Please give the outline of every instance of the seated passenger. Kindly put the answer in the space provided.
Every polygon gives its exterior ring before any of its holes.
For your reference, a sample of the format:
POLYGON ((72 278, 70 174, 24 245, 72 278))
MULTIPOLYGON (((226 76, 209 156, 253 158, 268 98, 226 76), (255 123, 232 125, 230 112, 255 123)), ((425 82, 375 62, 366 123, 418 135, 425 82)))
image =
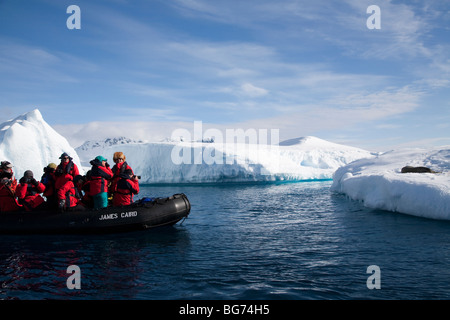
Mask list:
POLYGON ((108 185, 109 181, 113 176, 113 174, 106 159, 102 156, 97 156, 94 160, 89 161, 92 166, 91 172, 90 191, 90 195, 92 196, 95 209, 104 208, 108 206, 108 185))
POLYGON ((41 195, 45 190, 45 186, 40 182, 34 179, 32 170, 26 170, 24 175, 19 181, 19 183, 16 189, 16 195, 20 203, 24 206, 27 211, 30 211, 36 209, 42 209, 46 206, 45 199, 41 195))
POLYGON ((139 183, 137 177, 133 173, 132 169, 127 169, 120 175, 116 185, 113 198, 113 206, 120 206, 129 205, 133 203, 133 195, 139 193, 139 183))
POLYGON ((43 169, 44 173, 41 178, 41 183, 43 183, 45 187, 45 192, 44 190, 43 196, 47 199, 46 201, 49 209, 56 209, 58 206, 57 196, 56 194, 55 187, 56 177, 55 173, 56 167, 57 167, 55 163, 49 163, 48 166, 43 169))
POLYGON ((12 181, 10 178, 3 176, 3 173, 0 173, 0 212, 16 211, 20 210, 24 209, 23 208, 18 202, 15 196, 14 192, 12 188, 12 181))
POLYGON ((0 165, 0 178, 2 177, 6 177, 11 180, 10 188, 11 188, 14 192, 17 186, 17 181, 15 177, 12 169, 13 167, 11 163, 7 161, 2 161, 0 165))
POLYGON ((79 191, 82 196, 82 203, 85 207, 92 208, 94 207, 93 199, 90 192, 91 176, 91 170, 89 170, 86 174, 86 175, 76 182, 74 181, 75 185, 79 191))
POLYGON ((61 175, 70 174, 73 178, 78 175, 79 175, 79 170, 76 164, 72 161, 73 159, 68 154, 64 152, 60 157, 61 161, 59 165, 57 166, 56 171, 60 171, 61 175))
POLYGON ((78 192, 78 191, 73 182, 73 178, 70 174, 66 174, 59 177, 55 185, 58 202, 58 210, 62 212, 63 211, 84 210, 85 208, 81 204, 81 197, 78 192))
POLYGON ((120 178, 120 175, 124 173, 124 171, 128 169, 132 171, 132 169, 125 160, 127 160, 126 159, 125 155, 121 152, 115 152, 113 156, 113 160, 116 164, 112 167, 113 177, 111 180, 110 191, 111 194, 113 194, 115 189, 116 189, 116 185, 120 178))

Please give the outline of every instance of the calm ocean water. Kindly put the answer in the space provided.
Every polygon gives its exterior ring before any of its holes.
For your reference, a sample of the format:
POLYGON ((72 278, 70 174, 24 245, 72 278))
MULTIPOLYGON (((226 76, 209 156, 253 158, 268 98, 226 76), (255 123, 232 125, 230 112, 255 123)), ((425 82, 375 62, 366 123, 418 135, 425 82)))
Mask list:
POLYGON ((159 229, 111 235, 78 235, 24 236, 0 235, 0 299, 234 299, 450 299, 450 222, 430 220, 364 208, 361 204, 330 192, 331 181, 281 184, 142 186, 140 196, 166 196, 183 191, 192 203, 191 216, 181 225, 159 229), (80 269, 81 288, 69 290, 65 283, 70 275, 66 272, 69 265, 77 265, 80 269), (370 279, 370 284, 380 284, 380 289, 369 289, 366 282, 374 275, 378 278, 370 279), (367 267, 377 265, 380 272, 373 274, 367 272, 367 267))

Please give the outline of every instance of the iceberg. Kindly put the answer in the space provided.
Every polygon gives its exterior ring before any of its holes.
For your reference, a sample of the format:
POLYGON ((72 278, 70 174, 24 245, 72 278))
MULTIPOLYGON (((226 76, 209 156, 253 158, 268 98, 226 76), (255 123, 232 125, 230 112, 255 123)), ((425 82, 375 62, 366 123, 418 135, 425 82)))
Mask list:
MULTIPOLYGON (((35 179, 39 179, 43 173, 43 168, 52 162, 58 164, 60 162, 59 158, 63 152, 66 152, 72 157, 74 162, 79 166, 80 160, 76 152, 70 145, 66 139, 55 131, 52 127, 45 122, 39 110, 37 109, 21 115, 12 120, 7 121, 0 125, 0 161, 6 160, 12 163, 14 174, 18 180, 27 169, 33 171, 35 179)), ((83 173, 82 167, 79 173, 83 173)))
MULTIPOLYGON (((127 161, 137 175, 141 175, 141 183, 207 183, 240 182, 294 181, 309 180, 331 180, 334 172, 338 168, 355 160, 371 156, 370 152, 357 148, 333 143, 314 137, 304 137, 283 142, 277 145, 239 143, 216 143, 212 141, 172 141, 140 143, 136 142, 112 145, 106 142, 90 142, 76 149, 86 170, 90 160, 100 154, 110 160, 115 151, 120 151, 124 153, 127 161)), ((121 138, 116 141, 125 141, 121 138)), ((106 139, 110 141, 115 139, 106 139)))
POLYGON ((45 122, 39 110, 35 109, 19 116, 0 125, 0 160, 7 160, 13 164, 16 177, 21 177, 26 170, 32 170, 36 177, 40 177, 45 166, 52 162, 59 163, 59 156, 66 151, 78 166, 82 174, 90 168, 89 161, 98 155, 102 155, 109 159, 111 166, 113 152, 120 151, 125 153, 128 162, 137 174, 142 177, 141 183, 202 183, 278 181, 290 181, 331 179, 336 169, 355 160, 370 156, 370 152, 361 149, 333 143, 314 137, 306 137, 288 140, 277 145, 242 143, 218 143, 211 139, 190 142, 170 139, 160 142, 146 142, 128 139, 124 137, 106 139, 102 141, 89 141, 75 149, 71 147, 67 140, 45 122))
POLYGON ((7 160, 13 164, 16 177, 20 178, 25 170, 32 170, 36 177, 40 177, 45 166, 52 162, 58 163, 60 154, 67 152, 79 167, 82 174, 90 168, 89 161, 98 155, 102 155, 109 159, 111 164, 114 152, 121 151, 126 155, 127 161, 141 179, 141 184, 178 183, 268 182, 278 181, 333 180, 330 191, 345 194, 351 199, 363 202, 366 207, 385 210, 429 218, 450 220, 450 146, 430 149, 404 149, 375 154, 362 149, 330 142, 311 136, 287 140, 276 145, 243 143, 218 143, 211 139, 204 139, 200 141, 186 141, 169 139, 159 142, 146 142, 128 139, 124 137, 106 139, 102 141, 89 141, 74 150, 65 138, 59 134, 45 122, 39 110, 36 109, 0 125, 0 160, 7 160), (400 173, 404 166, 427 167, 438 173, 400 173))
POLYGON ((331 188, 333 192, 343 193, 353 200, 362 201, 364 205, 370 208, 379 209, 433 219, 450 220, 450 146, 426 149, 403 149, 390 151, 368 159, 361 159, 340 168, 335 172, 331 188), (406 166, 427 167, 438 173, 401 173, 401 169, 406 166))

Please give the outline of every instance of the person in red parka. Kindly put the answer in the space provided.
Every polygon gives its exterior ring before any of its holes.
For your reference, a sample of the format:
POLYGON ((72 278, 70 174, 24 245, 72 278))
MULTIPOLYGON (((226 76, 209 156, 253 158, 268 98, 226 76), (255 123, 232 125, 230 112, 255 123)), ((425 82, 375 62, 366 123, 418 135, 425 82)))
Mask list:
POLYGON ((57 195, 58 203, 58 210, 60 211, 84 210, 85 208, 81 204, 81 198, 73 182, 73 178, 70 174, 66 174, 60 177, 59 177, 55 185, 57 195))
POLYGON ((11 181, 10 186, 10 188, 14 193, 17 186, 17 181, 15 177, 14 178, 14 173, 12 169, 13 168, 12 164, 8 161, 1 161, 0 168, 0 176, 1 178, 6 177, 11 181))
POLYGON ((61 159, 61 163, 57 166, 56 171, 57 172, 59 172, 59 176, 63 176, 66 174, 70 174, 73 178, 78 175, 80 174, 77 165, 72 161, 73 159, 68 154, 64 152, 60 157, 59 159, 61 159))
POLYGON ((110 194, 114 194, 116 187, 116 185, 120 178, 120 175, 124 173, 124 171, 128 169, 132 171, 133 171, 126 161, 126 158, 123 152, 115 152, 113 155, 114 166, 112 167, 113 177, 111 180, 111 182, 109 190, 110 194))
POLYGON ((13 189, 12 188, 12 180, 7 177, 1 177, 0 182, 0 212, 16 211, 21 210, 23 209, 22 205, 19 204, 17 200, 13 189))
POLYGON ((2 161, 0 165, 0 212, 14 211, 23 210, 23 207, 19 204, 15 195, 15 190, 17 185, 17 181, 14 177, 12 170, 12 164, 7 161, 2 161))
POLYGON ((119 177, 119 179, 116 185, 116 189, 114 193, 113 200, 113 206, 120 206, 129 205, 133 203, 133 195, 138 194, 139 192, 139 183, 137 177, 133 173, 132 169, 126 169, 119 177))
POLYGON ((16 195, 20 203, 24 206, 27 211, 44 208, 46 204, 44 199, 41 195, 45 190, 45 185, 35 179, 34 179, 32 170, 26 170, 23 177, 19 180, 19 184, 16 188, 16 195))
POLYGON ((93 199, 94 205, 94 209, 104 208, 108 206, 108 188, 109 180, 114 176, 107 161, 103 156, 97 156, 94 160, 89 161, 92 166, 91 173, 90 190, 89 192, 93 199))

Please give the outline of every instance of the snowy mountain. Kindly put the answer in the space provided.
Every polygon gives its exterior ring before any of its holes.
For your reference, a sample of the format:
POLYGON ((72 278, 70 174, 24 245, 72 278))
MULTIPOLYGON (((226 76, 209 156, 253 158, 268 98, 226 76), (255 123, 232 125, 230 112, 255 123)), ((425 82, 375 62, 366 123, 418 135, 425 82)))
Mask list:
MULTIPOLYGON (((91 141, 91 140, 85 142, 80 146, 74 149, 81 158, 81 165, 87 168, 91 167, 90 166, 89 161, 93 159, 97 156, 103 153, 104 149, 109 147, 118 148, 123 145, 130 144, 143 143, 143 141, 130 139, 122 136, 123 137, 106 138, 108 139, 91 141)), ((112 166, 112 156, 108 159, 112 166)))
POLYGON ((143 141, 139 140, 135 140, 124 137, 119 137, 115 138, 108 138, 103 140, 93 141, 87 141, 85 142, 80 146, 75 149, 82 152, 85 151, 92 151, 93 149, 100 148, 104 148, 110 146, 115 146, 133 143, 143 143, 143 141))
POLYGON ((7 160, 13 164, 13 168, 16 178, 21 178, 25 170, 32 170, 36 179, 40 178, 43 173, 43 168, 52 162, 58 164, 60 163, 59 157, 64 152, 68 153, 73 159, 76 164, 80 163, 79 157, 73 148, 69 144, 67 140, 59 134, 45 122, 39 110, 36 109, 27 113, 21 115, 0 125, 0 161, 7 160))

